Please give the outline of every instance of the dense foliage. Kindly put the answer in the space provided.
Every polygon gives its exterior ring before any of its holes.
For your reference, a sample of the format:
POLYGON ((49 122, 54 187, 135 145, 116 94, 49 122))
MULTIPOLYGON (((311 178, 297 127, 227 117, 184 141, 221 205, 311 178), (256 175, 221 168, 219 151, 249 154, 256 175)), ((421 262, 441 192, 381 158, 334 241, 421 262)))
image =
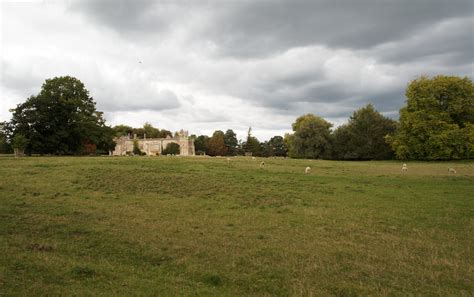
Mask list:
POLYGON ((236 134, 233 130, 229 129, 225 132, 224 137, 224 141, 225 145, 227 148, 227 155, 232 156, 233 156, 237 155, 238 151, 238 141, 236 135, 236 134))
POLYGON ((310 114, 306 114, 296 119, 295 123, 291 124, 295 134, 287 135, 287 140, 289 151, 289 156, 295 158, 305 158, 309 159, 324 158, 329 158, 331 154, 331 130, 332 124, 320 117, 310 114))
POLYGON ((385 136, 394 133, 396 129, 396 122, 390 119, 385 117, 375 110, 371 104, 354 112, 350 118, 348 123, 337 128, 333 134, 333 159, 357 160, 386 159, 393 159, 393 152, 391 148, 385 141, 385 136))
POLYGON ((207 154, 211 156, 223 156, 227 154, 228 149, 225 143, 225 136, 223 132, 219 130, 218 130, 213 133, 213 135, 209 140, 207 144, 207 154))
POLYGON ((82 82, 73 77, 65 76, 46 80, 39 94, 28 98, 24 103, 18 105, 13 111, 10 127, 13 139, 16 134, 21 134, 29 140, 26 149, 29 153, 52 154, 78 154, 84 152, 84 144, 93 144, 99 149, 106 152, 114 147, 112 129, 106 125, 102 113, 96 110, 95 103, 82 82))
POLYGON ((179 144, 175 143, 169 143, 163 151, 162 154, 165 155, 179 155, 180 153, 180 148, 179 144))
POLYGON ((268 141, 264 141, 266 142, 262 143, 261 148, 262 156, 267 157, 277 156, 278 157, 286 157, 288 152, 288 149, 285 142, 283 137, 281 136, 274 136, 268 141))
POLYGON ((2 154, 11 153, 12 149, 10 144, 8 141, 8 136, 7 138, 8 130, 6 129, 7 123, 3 122, 5 123, 0 123, 0 154, 2 154))
POLYGON ((25 150, 28 144, 28 140, 24 135, 17 133, 14 137, 12 141, 12 147, 15 149, 21 150, 21 151, 25 150))
POLYGON ((474 84, 469 78, 462 78, 450 76, 437 76, 433 78, 421 77, 411 82, 406 91, 406 106, 400 110, 400 127, 395 136, 386 138, 395 151, 397 158, 404 159, 433 160, 464 159, 474 157, 474 84))
POLYGON ((135 134, 139 138, 161 138, 172 137, 173 135, 171 131, 163 129, 159 129, 154 127, 149 123, 145 123, 142 128, 135 128, 125 125, 118 125, 113 127, 114 133, 116 137, 125 136, 129 136, 133 137, 135 134))
POLYGON ((208 143, 210 138, 206 135, 201 135, 197 137, 193 137, 194 139, 195 153, 198 155, 203 155, 207 154, 208 150, 208 143))

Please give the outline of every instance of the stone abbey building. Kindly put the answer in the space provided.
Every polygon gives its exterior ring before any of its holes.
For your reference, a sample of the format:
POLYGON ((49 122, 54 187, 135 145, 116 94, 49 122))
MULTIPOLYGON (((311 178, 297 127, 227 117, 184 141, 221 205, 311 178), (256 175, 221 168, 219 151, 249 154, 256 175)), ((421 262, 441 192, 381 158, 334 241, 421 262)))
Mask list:
POLYGON ((134 141, 137 141, 140 150, 150 156, 161 155, 163 151, 169 143, 177 143, 180 147, 180 155, 185 156, 194 156, 195 154, 194 141, 188 137, 188 131, 180 130, 175 137, 159 138, 146 138, 146 134, 143 139, 138 139, 135 134, 133 138, 130 136, 123 136, 115 139, 116 145, 115 149, 112 153, 112 155, 117 156, 121 156, 129 154, 132 154, 134 141))

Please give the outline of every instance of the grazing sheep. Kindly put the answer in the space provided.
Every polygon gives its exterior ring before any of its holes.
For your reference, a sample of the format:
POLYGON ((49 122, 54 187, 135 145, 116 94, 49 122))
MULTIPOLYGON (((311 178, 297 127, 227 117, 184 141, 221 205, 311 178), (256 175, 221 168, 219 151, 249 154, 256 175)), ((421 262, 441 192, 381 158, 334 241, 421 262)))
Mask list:
POLYGON ((448 173, 452 173, 455 174, 458 172, 453 168, 449 168, 448 171, 448 173))
POLYGON ((264 168, 265 167, 265 163, 263 160, 260 164, 260 168, 264 168))
POLYGON ((305 168, 305 174, 309 174, 311 169, 309 166, 305 168))
POLYGON ((407 171, 408 170, 407 165, 405 162, 402 166, 402 171, 407 171))
POLYGON ((257 158, 253 157, 252 156, 252 160, 255 160, 257 158))
POLYGON ((227 159, 226 159, 228 164, 229 164, 231 160, 228 156, 227 159))

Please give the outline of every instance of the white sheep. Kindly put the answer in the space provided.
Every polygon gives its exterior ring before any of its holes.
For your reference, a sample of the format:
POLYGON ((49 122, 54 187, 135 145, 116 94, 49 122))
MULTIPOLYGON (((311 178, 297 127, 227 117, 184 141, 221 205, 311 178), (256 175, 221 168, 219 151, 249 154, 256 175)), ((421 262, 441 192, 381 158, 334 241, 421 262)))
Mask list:
POLYGON ((231 159, 228 157, 226 158, 228 165, 230 163, 231 159))
POLYGON ((448 171, 448 173, 452 173, 455 174, 458 172, 453 168, 449 168, 448 171))
POLYGON ((309 174, 311 169, 308 165, 305 169, 305 174, 309 174))
POLYGON ((252 156, 252 160, 255 160, 257 158, 253 157, 252 156))
POLYGON ((408 170, 407 165, 405 162, 402 166, 402 171, 407 171, 408 170))
POLYGON ((260 164, 260 168, 264 168, 265 167, 265 163, 263 160, 260 164))

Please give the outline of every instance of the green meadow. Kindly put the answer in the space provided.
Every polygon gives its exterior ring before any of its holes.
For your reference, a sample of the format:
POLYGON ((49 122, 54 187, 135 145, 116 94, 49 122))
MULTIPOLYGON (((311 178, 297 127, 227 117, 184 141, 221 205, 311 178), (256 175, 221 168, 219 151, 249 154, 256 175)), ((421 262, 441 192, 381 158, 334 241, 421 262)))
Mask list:
POLYGON ((34 157, 16 158, 4 155, 0 160, 0 296, 324 296, 474 296, 474 162, 407 162, 408 172, 401 172, 402 161, 350 162, 265 158, 265 168, 259 168, 260 159, 238 158, 174 157, 34 157), (455 167, 457 174, 448 173, 448 167, 455 167), (312 167, 309 174, 303 173, 306 166, 312 167))

